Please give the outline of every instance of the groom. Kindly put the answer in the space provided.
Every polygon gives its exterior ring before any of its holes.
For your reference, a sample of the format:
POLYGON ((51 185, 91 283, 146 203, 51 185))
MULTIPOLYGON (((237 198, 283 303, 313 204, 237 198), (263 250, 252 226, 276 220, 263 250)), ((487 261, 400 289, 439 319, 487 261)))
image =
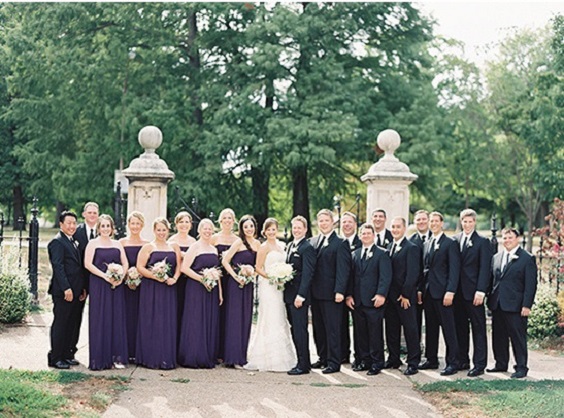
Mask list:
POLYGON ((302 216, 296 216, 291 220, 293 240, 287 247, 286 262, 293 266, 294 278, 285 285, 284 296, 288 318, 291 326, 292 338, 296 349, 298 360, 297 365, 287 373, 290 375, 300 375, 309 373, 311 368, 309 348, 308 317, 308 308, 310 301, 310 284, 315 269, 316 253, 313 247, 305 238, 307 230, 307 220, 302 216))

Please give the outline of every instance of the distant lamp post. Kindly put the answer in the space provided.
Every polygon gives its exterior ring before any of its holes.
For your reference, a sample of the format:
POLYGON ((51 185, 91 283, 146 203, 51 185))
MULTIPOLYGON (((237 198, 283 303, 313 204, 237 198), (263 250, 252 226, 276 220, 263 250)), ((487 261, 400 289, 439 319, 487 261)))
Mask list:
POLYGON ((333 197, 334 207, 337 212, 338 217, 337 224, 337 229, 340 233, 341 215, 341 202, 342 198, 340 195, 336 195, 333 197))

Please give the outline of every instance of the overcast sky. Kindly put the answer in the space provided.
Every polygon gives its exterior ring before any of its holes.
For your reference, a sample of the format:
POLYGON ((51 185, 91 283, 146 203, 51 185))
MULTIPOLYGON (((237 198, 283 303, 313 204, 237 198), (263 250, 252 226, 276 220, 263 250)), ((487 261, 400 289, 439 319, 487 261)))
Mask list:
POLYGON ((467 58, 471 59, 480 64, 486 59, 482 48, 489 44, 494 44, 505 37, 510 28, 519 27, 540 28, 547 24, 557 13, 564 14, 564 1, 542 2, 468 2, 455 0, 448 2, 422 1, 420 9, 426 13, 431 14, 438 22, 434 33, 463 41, 466 46, 467 58))

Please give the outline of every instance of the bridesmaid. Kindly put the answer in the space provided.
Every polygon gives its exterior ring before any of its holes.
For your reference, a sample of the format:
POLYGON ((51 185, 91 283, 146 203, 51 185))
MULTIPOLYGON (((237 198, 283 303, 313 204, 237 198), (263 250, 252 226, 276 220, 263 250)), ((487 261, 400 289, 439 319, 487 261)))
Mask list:
POLYGON ((261 243, 257 239, 257 224, 255 218, 250 215, 245 215, 240 219, 238 227, 239 237, 225 254, 222 259, 222 264, 228 275, 224 277, 224 288, 227 289, 224 299, 224 311, 229 321, 225 329, 224 354, 224 364, 229 367, 246 365, 247 361, 246 357, 251 329, 253 305, 253 283, 244 285, 244 281, 239 281, 237 275, 240 265, 249 265, 254 267, 256 260, 256 255, 261 243))
POLYGON ((89 329, 89 352, 90 356, 89 369, 94 370, 110 369, 113 367, 123 369, 128 361, 128 351, 126 335, 126 317, 123 279, 118 281, 112 281, 106 274, 108 264, 113 263, 120 264, 126 273, 128 264, 124 249, 118 241, 112 239, 115 229, 113 220, 109 215, 101 214, 96 225, 97 238, 90 240, 85 251, 85 267, 91 272, 90 276, 89 329))
MULTIPOLYGON (((170 243, 175 243, 179 245, 181 253, 181 258, 183 259, 188 248, 197 241, 192 236, 188 235, 192 227, 192 217, 187 211, 180 211, 175 218, 175 224, 177 233, 170 237, 168 241, 170 243)), ((187 277, 183 274, 181 274, 177 283, 177 321, 178 329, 177 336, 180 336, 181 324, 181 320, 184 308, 185 294, 187 277)))
MULTIPOLYGON (((138 255, 143 245, 150 241, 143 239, 140 235, 145 223, 144 215, 138 211, 132 211, 127 219, 127 225, 129 233, 126 237, 119 241, 124 248, 129 267, 136 267, 138 255)), ((136 339, 138 324, 139 300, 140 290, 132 285, 126 285, 125 290, 126 328, 127 332, 127 338, 129 358, 129 362, 135 362, 136 339)))
POLYGON ((200 221, 198 228, 199 239, 189 248, 183 261, 181 271, 189 277, 186 286, 186 296, 180 336, 178 359, 182 366, 193 368, 215 368, 219 345, 219 308, 222 302, 221 280, 210 292, 207 287, 202 281, 203 277, 201 273, 204 268, 220 267, 217 249, 211 243, 214 226, 212 221, 206 218, 200 221))
POLYGON ((136 345, 136 363, 152 369, 171 369, 176 367, 177 343, 177 307, 176 282, 180 274, 180 249, 176 243, 167 243, 170 225, 165 217, 157 217, 153 223, 154 240, 143 246, 139 254, 136 267, 139 272, 143 277, 143 283, 140 288, 139 315, 138 331, 136 345), (157 278, 151 269, 155 264, 164 260, 171 267, 166 279, 162 281, 157 278))
MULTIPOLYGON (((233 232, 233 228, 236 222, 235 212, 229 208, 225 208, 220 212, 218 221, 220 225, 220 231, 213 235, 211 243, 217 248, 220 261, 224 252, 226 252, 237 239, 237 237, 233 232)), ((224 305, 220 309, 220 323, 219 328, 220 336, 218 358, 221 362, 223 358, 223 350, 225 338, 226 319, 224 305)), ((227 295, 228 290, 225 286, 225 280, 222 283, 222 292, 224 299, 227 295)), ((222 273, 223 277, 227 277, 226 271, 222 269, 222 273)))

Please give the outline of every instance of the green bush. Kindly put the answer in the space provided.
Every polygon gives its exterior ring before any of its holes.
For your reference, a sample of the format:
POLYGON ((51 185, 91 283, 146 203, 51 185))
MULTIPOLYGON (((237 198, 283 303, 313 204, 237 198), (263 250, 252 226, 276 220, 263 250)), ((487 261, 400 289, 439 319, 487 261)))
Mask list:
POLYGON ((31 297, 29 291, 29 286, 27 280, 17 274, 11 273, 0 273, 0 322, 9 324, 21 322, 25 317, 29 311, 31 306, 31 297))
POLYGON ((530 314, 528 322, 528 335, 534 339, 543 339, 558 336, 561 328, 558 326, 560 310, 555 294, 549 290, 541 289, 537 294, 535 303, 530 314))

